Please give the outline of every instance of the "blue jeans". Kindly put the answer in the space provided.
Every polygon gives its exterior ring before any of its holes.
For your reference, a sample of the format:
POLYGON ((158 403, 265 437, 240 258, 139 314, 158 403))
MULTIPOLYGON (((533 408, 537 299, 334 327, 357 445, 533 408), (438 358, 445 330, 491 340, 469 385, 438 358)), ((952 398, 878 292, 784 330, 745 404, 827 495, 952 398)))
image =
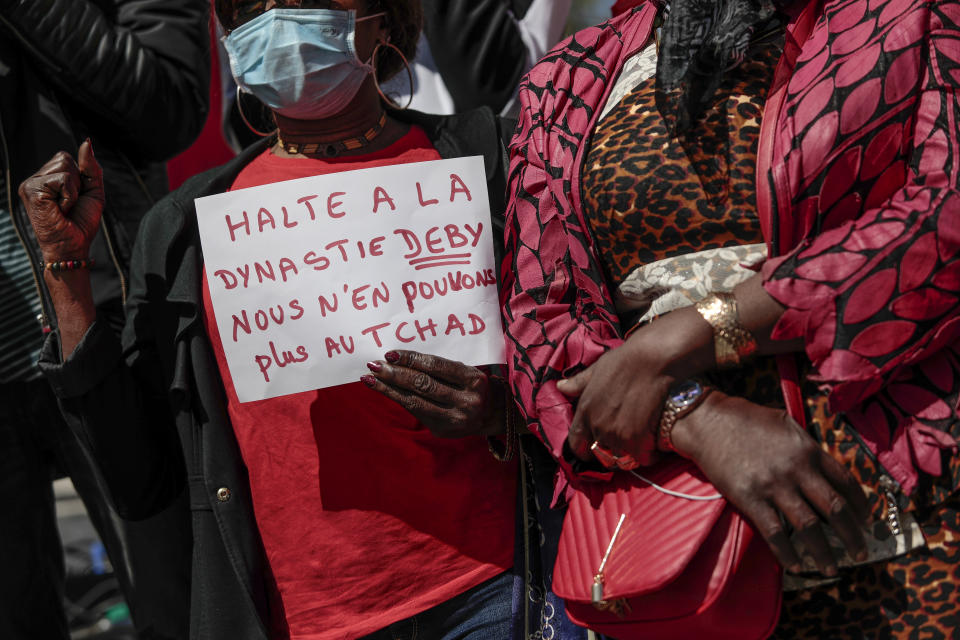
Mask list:
POLYGON ((513 579, 511 572, 505 572, 456 597, 419 614, 398 622, 364 637, 359 640, 508 640, 511 636, 512 597, 513 579))

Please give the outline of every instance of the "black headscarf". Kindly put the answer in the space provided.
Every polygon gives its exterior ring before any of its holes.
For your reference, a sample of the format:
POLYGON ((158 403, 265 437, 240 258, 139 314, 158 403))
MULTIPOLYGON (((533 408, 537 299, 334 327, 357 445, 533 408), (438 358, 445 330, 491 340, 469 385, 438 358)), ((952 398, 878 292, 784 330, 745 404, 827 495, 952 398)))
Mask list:
POLYGON ((669 10, 662 26, 656 76, 656 104, 671 134, 686 132, 711 103, 725 73, 740 65, 753 38, 775 20, 776 8, 772 0, 669 0, 669 10))

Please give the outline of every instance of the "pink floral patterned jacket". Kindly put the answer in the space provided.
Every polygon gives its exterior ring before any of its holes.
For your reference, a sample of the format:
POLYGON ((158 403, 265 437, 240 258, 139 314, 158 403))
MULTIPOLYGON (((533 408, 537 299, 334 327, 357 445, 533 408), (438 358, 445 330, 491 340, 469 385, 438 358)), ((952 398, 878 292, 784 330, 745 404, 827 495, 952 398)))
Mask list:
MULTIPOLYGON (((960 0, 822 0, 803 7, 790 23, 785 49, 768 96, 758 152, 757 205, 772 258, 763 266, 764 287, 788 309, 774 331, 778 338, 802 337, 817 380, 830 390, 831 410, 844 412, 865 444, 910 496, 923 473, 937 479, 944 497, 960 484, 958 457, 960 374, 960 0)), ((556 488, 558 496, 575 476, 561 453, 572 416, 572 405, 556 388, 556 381, 583 368, 622 342, 620 327, 581 206, 581 171, 591 132, 623 63, 648 43, 657 7, 649 2, 633 12, 578 33, 547 55, 525 80, 520 90, 521 117, 512 143, 502 292, 513 390, 533 432, 539 435, 566 471, 556 488)), ((789 365, 781 368, 788 407, 798 414, 797 386, 789 365)))

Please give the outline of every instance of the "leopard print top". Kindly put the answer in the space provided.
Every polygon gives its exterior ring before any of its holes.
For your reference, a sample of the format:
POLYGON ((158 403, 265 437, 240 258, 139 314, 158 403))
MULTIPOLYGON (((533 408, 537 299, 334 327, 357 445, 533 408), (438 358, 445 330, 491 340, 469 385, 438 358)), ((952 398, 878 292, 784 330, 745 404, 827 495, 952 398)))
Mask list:
MULTIPOLYGON (((718 90, 715 103, 683 138, 670 137, 654 101, 656 50, 652 45, 627 62, 609 100, 604 116, 595 129, 583 170, 583 206, 611 289, 617 289, 636 268, 666 258, 723 247, 763 243, 755 196, 756 157, 763 106, 783 44, 783 36, 751 46, 746 62, 730 72, 718 90)), ((768 405, 782 405, 773 359, 757 362, 739 375, 724 375, 723 390, 768 405)))
MULTIPOLYGON (((670 137, 655 104, 653 74, 640 82, 602 119, 594 132, 583 175, 584 212, 594 234, 610 282, 616 287, 637 267, 668 257, 719 247, 763 243, 755 201, 755 178, 756 156, 763 105, 782 47, 782 36, 776 40, 754 45, 746 62, 729 74, 718 90, 716 102, 683 138, 670 137)), ((651 54, 646 50, 638 58, 651 54)))

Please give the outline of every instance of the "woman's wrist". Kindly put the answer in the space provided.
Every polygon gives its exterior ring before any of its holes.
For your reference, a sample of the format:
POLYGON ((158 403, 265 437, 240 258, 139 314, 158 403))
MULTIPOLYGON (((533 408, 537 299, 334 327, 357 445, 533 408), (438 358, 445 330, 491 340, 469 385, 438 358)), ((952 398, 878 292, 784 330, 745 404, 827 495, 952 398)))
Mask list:
POLYGON ((728 396, 715 389, 707 395, 697 407, 677 420, 671 431, 671 442, 674 451, 683 457, 693 460, 697 460, 699 447, 702 439, 698 436, 704 428, 711 428, 711 421, 708 416, 716 413, 728 396))
POLYGON ((667 314, 633 333, 624 345, 636 355, 636 361, 641 363, 645 367, 652 367, 662 375, 670 379, 670 384, 696 376, 714 368, 714 338, 712 328, 693 307, 686 307, 667 314))
POLYGON ((43 275, 46 286, 52 300, 59 330, 62 353, 64 359, 68 358, 96 318, 96 310, 93 300, 89 271, 85 269, 64 271, 54 271, 46 270, 43 275))
MULTIPOLYGON (((653 322, 633 332, 623 346, 636 354, 636 361, 653 368, 671 380, 671 384, 717 369, 717 331, 694 305, 676 310, 662 316, 653 322)), ((783 312, 783 307, 767 294, 758 274, 739 287, 734 291, 736 317, 732 319, 743 332, 757 341, 742 357, 747 358, 756 351, 756 355, 771 355, 801 351, 803 347, 803 340, 776 341, 770 339, 770 333, 783 312)))
POLYGON ((713 387, 695 379, 689 379, 679 383, 671 388, 661 412, 657 433, 657 448, 664 452, 674 452, 675 448, 672 438, 672 431, 677 422, 685 416, 697 409, 713 391, 713 387))
POLYGON ((784 307, 764 290, 762 277, 758 274, 735 288, 734 293, 737 301, 739 320, 743 327, 755 337, 758 346, 757 355, 775 355, 802 351, 804 347, 803 340, 771 340, 770 335, 784 311, 784 307))
POLYGON ((44 264, 61 261, 76 260, 89 260, 90 250, 89 246, 80 246, 76 243, 70 242, 59 243, 55 242, 53 243, 47 243, 40 247, 41 258, 44 264))

